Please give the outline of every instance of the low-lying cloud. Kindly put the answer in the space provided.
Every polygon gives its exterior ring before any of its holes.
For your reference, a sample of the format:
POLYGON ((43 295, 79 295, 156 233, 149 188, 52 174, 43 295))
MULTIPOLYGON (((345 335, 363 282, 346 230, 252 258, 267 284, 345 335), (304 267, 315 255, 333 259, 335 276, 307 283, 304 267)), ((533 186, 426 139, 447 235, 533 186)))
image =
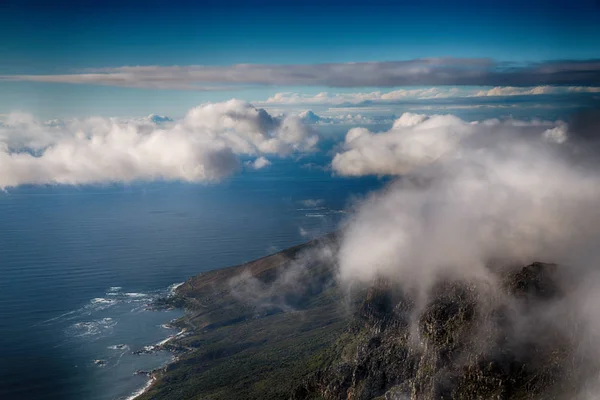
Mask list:
POLYGON ((332 166, 337 173, 355 176, 371 174, 399 176, 397 180, 364 202, 347 226, 340 252, 340 276, 342 280, 368 282, 380 276, 427 288, 442 273, 454 273, 461 277, 486 277, 490 261, 501 260, 525 264, 534 261, 556 262, 583 274, 596 269, 600 262, 600 253, 596 244, 600 231, 600 179, 593 165, 581 158, 579 135, 562 122, 499 120, 468 122, 450 115, 434 115, 403 114, 390 131, 378 134, 359 128, 350 130, 346 138, 346 149, 335 156, 332 166))
POLYGON ((121 120, 110 118, 90 118, 81 120, 40 122, 27 114, 11 114, 0 126, 0 188, 12 187, 27 184, 85 184, 147 180, 176 180, 192 182, 205 182, 218 180, 231 174, 240 167, 239 156, 256 156, 253 166, 258 169, 267 166, 269 162, 263 155, 285 156, 296 152, 311 151, 318 141, 318 136, 297 117, 276 117, 243 101, 233 100, 222 103, 205 104, 190 110, 181 121, 173 122, 167 119, 121 120))
POLYGON ((256 158, 254 161, 248 162, 248 166, 253 169, 257 170, 265 168, 271 165, 271 162, 263 156, 256 158))
POLYGON ((418 167, 422 167, 435 162, 443 162, 439 159, 445 156, 457 157, 471 146, 479 146, 490 140, 504 140, 508 143, 516 135, 542 135, 548 140, 557 142, 564 141, 565 124, 561 122, 508 120, 502 121, 495 119, 470 122, 451 115, 437 115, 429 116, 421 114, 405 113, 396 120, 390 130, 382 133, 374 133, 364 128, 353 128, 347 133, 342 151, 336 154, 332 162, 333 170, 341 175, 351 176, 374 175, 403 175, 418 167))
MULTIPOLYGON (((390 131, 378 134, 359 128, 348 131, 345 149, 333 160, 333 170, 346 175, 382 174, 397 176, 396 180, 360 204, 344 230, 338 257, 340 282, 350 285, 393 282, 415 297, 414 319, 437 296, 436 289, 441 282, 466 282, 477 289, 482 311, 481 325, 473 327, 481 333, 480 348, 493 357, 520 346, 540 343, 551 351, 559 351, 561 343, 556 338, 567 338, 573 346, 567 360, 572 371, 580 376, 581 387, 572 387, 571 398, 597 399, 598 386, 600 314, 599 310, 600 268, 600 179, 597 162, 599 124, 597 113, 590 113, 567 124, 560 122, 497 120, 467 122, 453 116, 404 114, 390 131), (536 307, 519 306, 508 296, 499 270, 523 266, 535 261, 558 263, 560 295, 536 307), (486 314, 487 301, 504 310, 502 321, 511 320, 510 341, 501 349, 485 326, 491 314, 486 314), (538 323, 551 334, 535 329, 538 323)), ((465 349, 465 357, 472 356, 471 349, 465 349)), ((415 329, 417 346, 421 339, 415 329)))

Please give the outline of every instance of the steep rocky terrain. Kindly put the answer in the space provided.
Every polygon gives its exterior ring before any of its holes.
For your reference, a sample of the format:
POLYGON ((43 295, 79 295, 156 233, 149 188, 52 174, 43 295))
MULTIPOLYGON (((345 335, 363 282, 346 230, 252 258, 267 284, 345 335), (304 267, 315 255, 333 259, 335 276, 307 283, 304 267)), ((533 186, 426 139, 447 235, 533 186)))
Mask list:
POLYGON ((577 327, 563 329, 570 324, 554 322, 566 315, 554 312, 571 287, 561 268, 553 264, 535 263, 526 266, 495 268, 493 281, 439 276, 425 294, 382 279, 352 292, 338 286, 335 279, 335 238, 331 236, 243 265, 202 274, 187 281, 166 304, 187 308, 187 314, 177 324, 189 332, 167 346, 180 355, 178 360, 156 376, 157 381, 142 399, 459 399, 577 399, 588 378, 600 371, 577 350, 577 327))
POLYGON ((575 356, 572 335, 558 328, 549 312, 562 295, 560 268, 551 264, 534 263, 519 269, 503 270, 500 277, 504 280, 500 291, 479 282, 442 279, 431 288, 431 293, 422 305, 388 282, 379 281, 370 288, 352 323, 331 349, 329 366, 305 381, 293 394, 294 399, 320 398, 333 399, 569 399, 576 398, 586 376, 582 372, 585 362, 575 356))

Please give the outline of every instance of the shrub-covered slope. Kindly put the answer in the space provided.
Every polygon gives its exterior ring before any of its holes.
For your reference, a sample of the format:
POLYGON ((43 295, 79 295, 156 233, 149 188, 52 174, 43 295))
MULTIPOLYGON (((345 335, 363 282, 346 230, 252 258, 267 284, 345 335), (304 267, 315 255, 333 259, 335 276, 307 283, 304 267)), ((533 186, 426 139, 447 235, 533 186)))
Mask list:
POLYGON ((166 346, 180 355, 178 360, 156 375, 156 383, 140 399, 420 399, 576 399, 587 378, 600 371, 577 350, 577 326, 567 329, 568 324, 555 322, 555 311, 569 289, 560 267, 552 264, 535 263, 522 267, 496 268, 493 281, 438 277, 426 294, 408 290, 400 284, 380 279, 350 295, 348 290, 339 288, 335 278, 335 237, 326 237, 243 265, 205 273, 188 280, 167 303, 186 308, 186 316, 177 322, 188 333, 166 346))

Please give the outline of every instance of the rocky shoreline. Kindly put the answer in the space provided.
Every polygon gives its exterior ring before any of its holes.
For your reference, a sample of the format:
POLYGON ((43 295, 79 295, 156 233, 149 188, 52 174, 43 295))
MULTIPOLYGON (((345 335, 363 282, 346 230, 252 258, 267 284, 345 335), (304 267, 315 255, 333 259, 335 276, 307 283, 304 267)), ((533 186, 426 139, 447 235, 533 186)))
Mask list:
MULTIPOLYGON (((177 323, 182 319, 175 319, 161 326, 167 329, 181 329, 178 333, 169 336, 163 340, 155 344, 146 346, 141 349, 130 352, 134 355, 152 354, 161 351, 166 351, 172 354, 172 360, 161 367, 150 370, 139 370, 135 371, 134 375, 149 377, 147 384, 125 400, 132 400, 137 399, 148 391, 162 373, 172 364, 178 361, 180 355, 190 350, 190 349, 180 345, 176 342, 190 334, 188 328, 180 328, 177 323)), ((169 311, 175 309, 182 309, 183 305, 177 305, 176 289, 183 284, 181 283, 171 285, 170 291, 169 295, 154 300, 147 306, 147 310, 152 311, 169 311)), ((116 345, 125 347, 127 345, 116 345)), ((104 360, 95 360, 99 362, 104 360)))
MULTIPOLYGON (((186 314, 169 325, 181 329, 180 333, 146 350, 165 350, 174 353, 174 361, 159 369, 139 372, 155 380, 136 400, 179 398, 183 399, 204 394, 209 397, 208 390, 216 390, 227 398, 239 398, 240 388, 254 381, 279 393, 275 398, 280 398, 283 393, 290 393, 292 383, 304 377, 303 368, 298 368, 298 363, 310 363, 315 354, 332 344, 345 325, 347 313, 340 313, 340 297, 335 285, 331 259, 310 259, 310 268, 305 268, 307 260, 303 260, 301 270, 298 263, 307 249, 315 249, 325 243, 329 244, 334 235, 329 235, 324 238, 294 247, 242 265, 202 273, 189 279, 173 291, 173 295, 156 301, 151 307, 155 309, 184 309, 186 314), (187 387, 178 388, 172 382, 182 373, 194 377, 181 382, 187 387), (289 377, 271 382, 273 370, 289 377), (299 286, 284 277, 288 274, 294 277, 294 282, 303 282, 299 286), (269 361, 257 362, 260 357, 267 357, 269 361)), ((268 395, 263 399, 273 398, 268 395)))
MULTIPOLYGON (((130 352, 135 355, 153 354, 159 351, 166 351, 172 354, 173 356, 172 360, 161 367, 150 370, 139 370, 135 371, 134 375, 145 376, 149 378, 149 383, 144 386, 142 391, 136 393, 126 400, 133 400, 138 398, 149 390, 151 386, 157 379, 170 365, 178 361, 180 355, 190 350, 192 350, 178 344, 177 340, 186 337, 189 333, 186 327, 175 335, 171 335, 162 341, 155 344, 146 346, 141 349, 130 352)), ((167 324, 170 329, 176 328, 173 325, 167 324)), ((165 301, 164 297, 163 299, 159 299, 159 302, 165 301)), ((95 360, 99 362, 103 360, 95 360)))

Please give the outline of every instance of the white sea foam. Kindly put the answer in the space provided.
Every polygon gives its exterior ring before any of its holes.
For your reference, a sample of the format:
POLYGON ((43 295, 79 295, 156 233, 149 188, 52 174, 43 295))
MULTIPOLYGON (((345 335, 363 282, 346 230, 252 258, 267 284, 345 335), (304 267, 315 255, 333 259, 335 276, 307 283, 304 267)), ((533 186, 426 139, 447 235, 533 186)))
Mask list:
POLYGON ((307 217, 320 218, 324 218, 325 216, 325 214, 312 213, 308 213, 304 215, 307 217))
POLYGON ((84 308, 89 316, 93 311, 100 311, 116 305, 118 301, 114 299, 102 298, 93 298, 84 308))
POLYGON ((74 314, 77 314, 79 310, 74 310, 62 314, 58 316, 49 319, 41 322, 39 325, 49 324, 49 323, 58 321, 62 320, 75 318, 74 314))
POLYGON ((114 304, 116 301, 112 299, 100 298, 95 298, 90 301, 93 304, 114 304))
POLYGON ((96 297, 92 299, 86 304, 80 308, 75 310, 69 311, 57 316, 41 322, 37 325, 56 323, 84 318, 88 318, 96 313, 118 305, 133 303, 137 304, 131 311, 138 311, 146 308, 138 306, 140 302, 146 302, 150 299, 160 294, 158 292, 154 294, 150 293, 132 292, 122 293, 122 286, 112 286, 107 289, 106 293, 106 297, 96 297))
MULTIPOLYGON (((122 313, 135 312, 147 312, 148 304, 154 299, 166 296, 173 295, 175 291, 183 282, 172 284, 166 288, 159 290, 144 292, 127 291, 126 287, 114 286, 107 289, 103 297, 97 297, 92 299, 80 309, 70 312, 68 316, 71 321, 69 326, 65 329, 65 335, 73 339, 101 342, 112 339, 117 332, 117 323, 123 316, 128 317, 122 313), (108 313, 115 318, 106 317, 108 313)), ((121 358, 131 354, 131 349, 129 345, 121 344, 112 344, 104 342, 105 353, 105 358, 110 361, 111 368, 119 364, 121 358)), ((143 347, 144 351, 151 353, 162 350, 162 346, 185 333, 185 330, 171 335, 155 344, 143 347)), ((152 379, 130 396, 121 397, 121 400, 135 399, 146 391, 152 383, 152 379)), ((167 324, 162 324, 162 328, 174 330, 167 324)), ((120 339, 114 339, 113 343, 120 339)))
POLYGON ((133 400, 138 397, 145 393, 150 387, 155 380, 155 378, 152 378, 148 380, 144 386, 136 391, 131 395, 123 399, 124 400, 133 400))
POLYGON ((169 286, 169 291, 173 291, 177 289, 179 287, 185 283, 186 282, 178 282, 180 283, 175 283, 169 286))
POLYGON ((129 292, 131 293, 125 293, 124 295, 128 297, 139 298, 144 297, 148 297, 148 295, 143 293, 129 292))
POLYGON ((109 317, 104 318, 90 321, 84 321, 78 322, 72 325, 67 329, 67 333, 71 336, 78 337, 83 337, 96 336, 110 333, 118 322, 109 317))
POLYGON ((116 344, 118 345, 114 345, 108 346, 108 349, 113 350, 129 350, 130 347, 128 345, 124 344, 116 344))
POLYGON ((153 346, 149 346, 152 347, 157 348, 164 345, 172 340, 180 337, 186 333, 186 329, 185 328, 182 330, 174 335, 172 335, 163 340, 159 342, 155 345, 153 346))
POLYGON ((165 289, 146 293, 140 292, 124 292, 122 286, 113 286, 108 288, 106 292, 106 297, 96 297, 92 299, 80 309, 70 311, 44 321, 38 324, 46 324, 59 323, 67 321, 80 321, 75 324, 70 325, 66 330, 68 336, 92 336, 100 334, 102 331, 99 326, 111 326, 105 322, 96 323, 103 319, 92 320, 95 314, 106 310, 110 308, 131 305, 130 312, 142 312, 148 310, 147 303, 153 299, 167 295, 172 295, 177 288, 183 284, 182 282, 171 285, 165 289))
POLYGON ((170 336, 165 339, 159 342, 154 346, 150 346, 153 347, 158 347, 162 346, 172 340, 175 336, 170 336))

